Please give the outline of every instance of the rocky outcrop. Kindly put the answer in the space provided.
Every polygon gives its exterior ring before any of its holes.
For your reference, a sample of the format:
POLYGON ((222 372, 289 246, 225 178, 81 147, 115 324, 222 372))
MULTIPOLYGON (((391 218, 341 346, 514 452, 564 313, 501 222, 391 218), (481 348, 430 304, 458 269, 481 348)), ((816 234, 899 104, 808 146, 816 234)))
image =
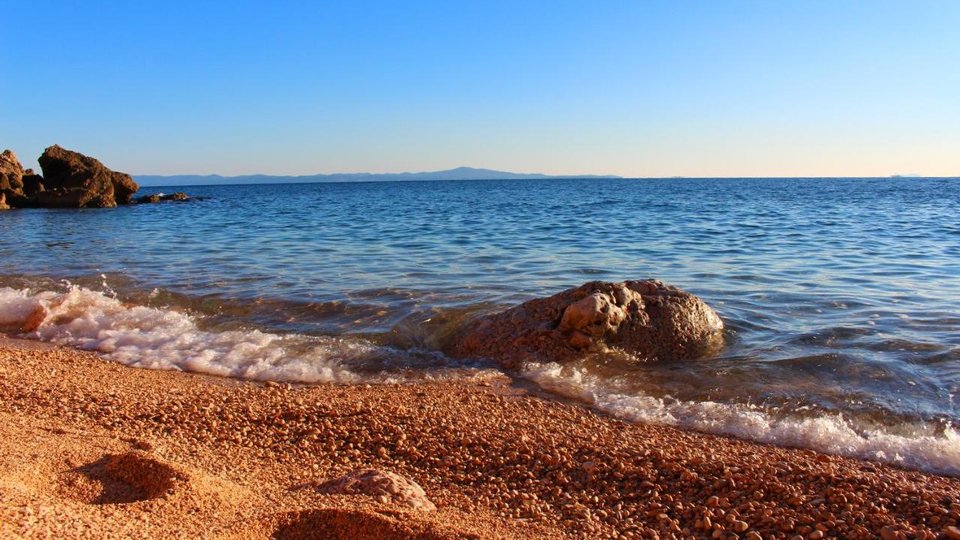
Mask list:
POLYGON ((453 339, 448 352, 457 357, 484 357, 494 359, 509 368, 517 368, 523 361, 566 362, 593 353, 621 351, 640 361, 658 361, 690 359, 715 353, 723 344, 723 323, 714 310, 696 296, 656 280, 616 282, 591 282, 544 299, 535 299, 497 314, 484 317, 467 324, 453 339))
MULTIPOLYGON (((5 150, 0 156, 0 194, 4 195, 8 205, 16 207, 45 207, 68 208, 109 207, 130 204, 139 187, 129 174, 112 171, 94 158, 55 145, 46 149, 38 160, 44 176, 36 174, 32 169, 24 170, 13 151, 5 150)), ((173 194, 178 196, 186 194, 173 194)))
POLYGON ((333 494, 360 495, 367 495, 383 503, 397 503, 417 510, 432 511, 436 509, 434 503, 428 499, 423 489, 415 482, 395 473, 373 469, 359 469, 351 472, 339 478, 327 482, 318 487, 321 492, 333 494))
POLYGON ((139 187, 129 175, 111 170, 94 158, 54 145, 46 149, 39 159, 40 166, 43 172, 43 190, 35 194, 39 206, 76 208, 91 207, 111 207, 130 203, 133 195, 139 187))
POLYGON ((192 200, 190 196, 183 192, 174 192, 176 193, 169 194, 155 193, 139 197, 133 201, 137 204, 146 204, 173 201, 171 202, 184 202, 192 200))
POLYGON ((4 150, 0 156, 0 195, 4 195, 11 198, 23 197, 23 179, 24 171, 16 155, 11 150, 4 150))

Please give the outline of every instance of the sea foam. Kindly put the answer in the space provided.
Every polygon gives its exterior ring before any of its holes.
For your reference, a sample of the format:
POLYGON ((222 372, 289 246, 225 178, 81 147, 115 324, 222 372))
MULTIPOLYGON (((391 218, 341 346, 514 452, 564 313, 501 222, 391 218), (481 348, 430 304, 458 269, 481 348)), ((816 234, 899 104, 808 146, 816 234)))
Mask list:
POLYGON ((126 304, 102 293, 71 285, 65 292, 44 291, 35 293, 22 289, 0 288, 0 327, 16 327, 40 307, 46 314, 38 327, 24 336, 50 342, 103 353, 106 358, 134 367, 188 371, 245 379, 304 382, 359 382, 361 377, 344 365, 345 361, 377 353, 377 346, 360 340, 273 334, 257 330, 206 331, 200 328, 192 315, 178 311, 126 304))
MULTIPOLYGON (((371 382, 399 382, 404 376, 350 368, 367 365, 370 358, 404 354, 359 339, 275 334, 254 329, 217 331, 202 329, 193 315, 181 311, 127 304, 107 294, 71 285, 61 292, 0 288, 0 328, 17 328, 42 307, 44 315, 38 327, 22 336, 102 353, 106 358, 134 367, 188 371, 245 379, 311 383, 326 382, 354 383, 371 382)), ((841 414, 775 416, 760 406, 705 401, 685 401, 639 394, 620 394, 603 380, 575 367, 552 363, 527 365, 522 374, 546 390, 585 402, 624 420, 662 424, 779 445, 809 448, 828 453, 881 461, 930 472, 960 476, 960 433, 949 427, 936 436, 918 426, 914 434, 859 427, 841 414)))
POLYGON ((808 448, 826 453, 892 463, 907 468, 960 477, 960 433, 950 426, 939 435, 930 435, 930 430, 918 425, 913 434, 889 433, 877 428, 856 427, 853 421, 841 414, 798 415, 778 418, 760 406, 702 401, 686 401, 642 395, 626 395, 610 389, 600 378, 592 376, 579 368, 550 363, 526 365, 523 375, 546 390, 582 401, 615 416, 629 421, 662 424, 699 431, 784 446, 808 448))

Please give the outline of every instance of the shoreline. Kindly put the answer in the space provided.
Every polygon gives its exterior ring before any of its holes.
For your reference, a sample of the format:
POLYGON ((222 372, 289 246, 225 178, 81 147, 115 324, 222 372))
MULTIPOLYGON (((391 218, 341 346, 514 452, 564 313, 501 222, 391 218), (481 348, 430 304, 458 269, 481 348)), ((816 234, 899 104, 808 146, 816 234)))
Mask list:
POLYGON ((480 379, 407 383, 400 385, 294 385, 254 382, 181 372, 133 369, 92 353, 0 336, 0 535, 7 537, 152 537, 177 535, 208 538, 331 537, 341 534, 390 538, 672 538, 821 538, 946 538, 960 518, 960 480, 802 449, 786 448, 657 425, 626 423, 569 400, 551 399, 503 375, 480 379), (395 472, 421 485, 438 511, 426 512, 364 496, 324 494, 317 486, 351 471, 370 467, 395 472), (148 489, 141 479, 158 475, 175 479, 161 490, 148 489), (125 465, 120 475, 107 466, 120 455, 125 465))

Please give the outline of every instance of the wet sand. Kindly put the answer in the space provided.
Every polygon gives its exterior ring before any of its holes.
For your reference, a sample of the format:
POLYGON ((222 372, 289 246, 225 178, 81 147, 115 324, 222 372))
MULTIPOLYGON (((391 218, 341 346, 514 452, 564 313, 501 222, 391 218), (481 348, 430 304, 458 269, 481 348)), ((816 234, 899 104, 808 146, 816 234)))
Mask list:
POLYGON ((798 449, 787 449, 659 426, 629 424, 600 415, 584 406, 545 398, 503 375, 463 381, 380 386, 262 384, 185 373, 127 368, 90 353, 0 338, 0 537, 106 538, 684 538, 960 538, 960 480, 798 449), (322 486, 329 480, 364 467, 395 472, 421 485, 437 510, 414 509, 389 498, 328 493, 322 486))

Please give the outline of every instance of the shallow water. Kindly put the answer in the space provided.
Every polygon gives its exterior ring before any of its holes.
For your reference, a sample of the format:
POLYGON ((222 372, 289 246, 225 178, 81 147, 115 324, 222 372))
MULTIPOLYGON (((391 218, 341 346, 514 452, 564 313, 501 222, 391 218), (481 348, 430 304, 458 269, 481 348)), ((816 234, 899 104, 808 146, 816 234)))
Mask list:
POLYGON ((576 180, 389 183, 195 187, 189 192, 210 197, 194 203, 149 205, 107 210, 31 210, 0 213, 0 312, 0 322, 39 302, 55 302, 62 316, 43 325, 36 337, 102 350, 119 361, 150 367, 196 370, 241 377, 345 382, 455 376, 493 367, 482 361, 453 361, 436 352, 440 338, 465 315, 494 310, 587 281, 657 278, 701 295, 727 322, 727 346, 721 357, 681 363, 629 365, 612 358, 595 358, 567 366, 529 366, 523 374, 552 391, 574 396, 622 416, 890 461, 941 472, 960 473, 960 440, 953 429, 960 417, 960 256, 960 179, 747 179, 741 180, 576 180), (83 288, 69 289, 62 278, 83 288))

